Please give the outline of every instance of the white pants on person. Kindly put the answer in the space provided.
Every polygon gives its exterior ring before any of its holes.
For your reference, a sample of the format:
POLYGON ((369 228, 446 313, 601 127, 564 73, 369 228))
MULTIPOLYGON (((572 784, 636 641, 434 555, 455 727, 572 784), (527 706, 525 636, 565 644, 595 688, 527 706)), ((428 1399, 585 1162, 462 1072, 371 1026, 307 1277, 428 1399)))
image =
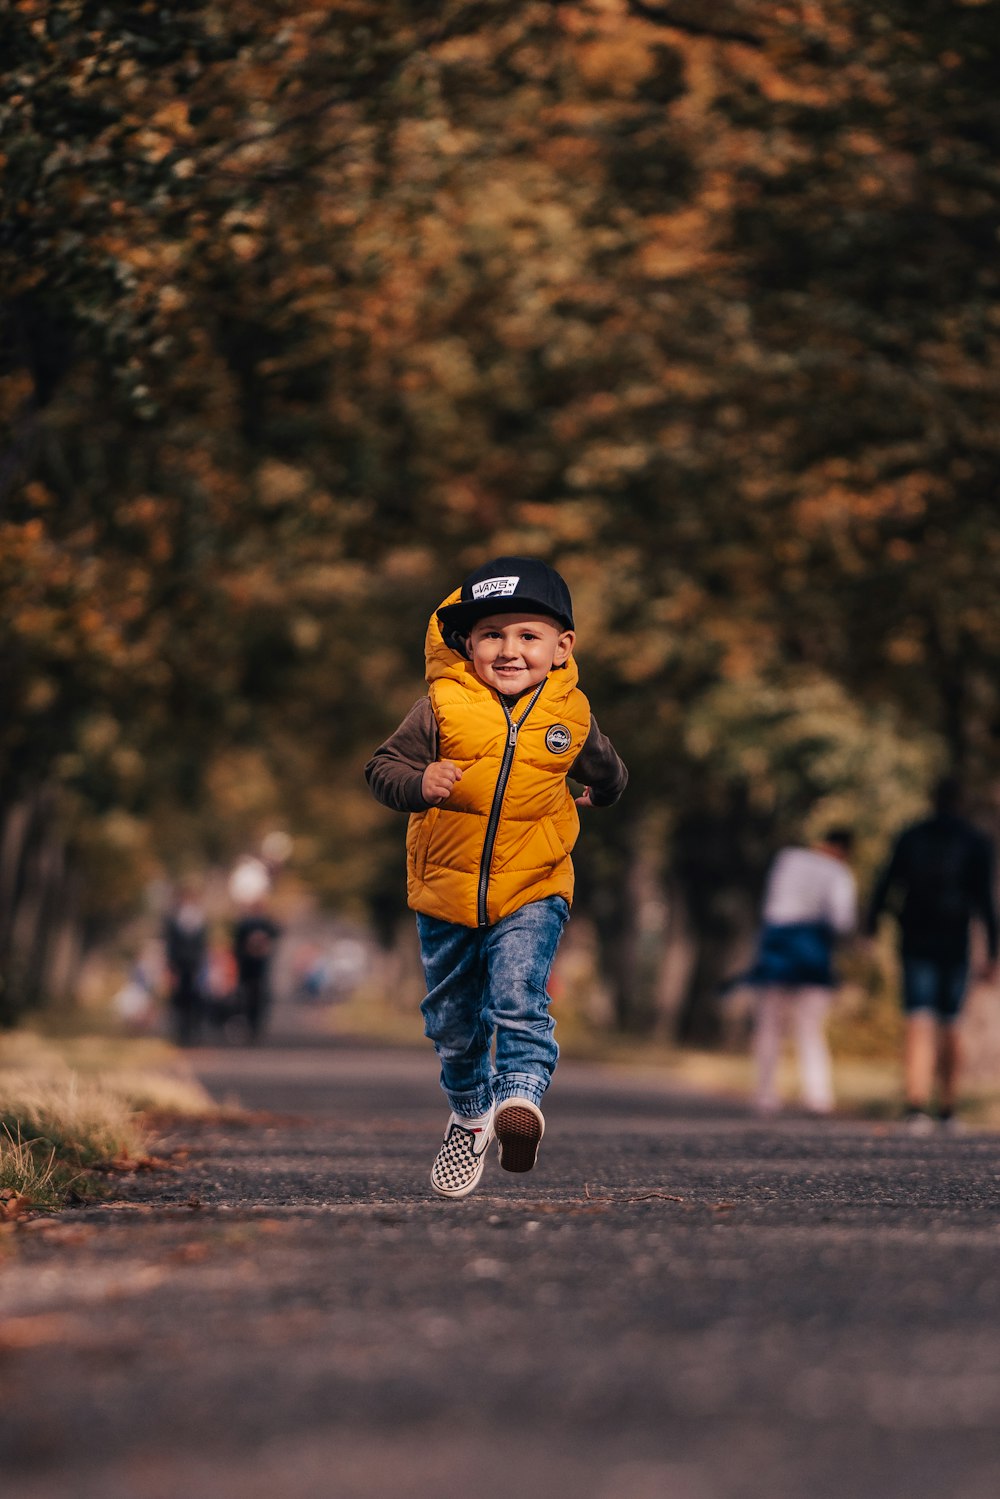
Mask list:
POLYGON ((801 1100, 806 1109, 818 1113, 829 1113, 833 1107, 832 1065, 825 1032, 826 1020, 831 1000, 831 989, 818 986, 766 986, 757 991, 753 1046, 756 1069, 756 1106, 761 1112, 776 1113, 780 1107, 777 1078, 783 1039, 790 1029, 794 1032, 798 1056, 801 1100))

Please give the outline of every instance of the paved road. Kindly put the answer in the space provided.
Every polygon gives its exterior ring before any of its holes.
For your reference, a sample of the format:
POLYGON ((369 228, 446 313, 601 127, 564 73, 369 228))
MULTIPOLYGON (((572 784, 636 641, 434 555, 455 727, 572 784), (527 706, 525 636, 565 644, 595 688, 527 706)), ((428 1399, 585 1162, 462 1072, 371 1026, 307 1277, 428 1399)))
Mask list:
POLYGON ((257 1118, 177 1131, 164 1145, 189 1150, 171 1169, 126 1182, 114 1200, 5 1239, 0 1262, 0 1491, 11 1499, 531 1499, 993 1499, 1000 1490, 1000 1162, 997 1137, 915 1140, 881 1126, 754 1121, 743 1110, 682 1093, 660 1076, 563 1065, 547 1102, 548 1130, 536 1172, 507 1177, 491 1162, 479 1193, 459 1204, 432 1198, 426 1178, 444 1117, 431 1056, 331 1044, 205 1050, 195 1056, 199 1074, 219 1099, 238 1098, 257 1118))

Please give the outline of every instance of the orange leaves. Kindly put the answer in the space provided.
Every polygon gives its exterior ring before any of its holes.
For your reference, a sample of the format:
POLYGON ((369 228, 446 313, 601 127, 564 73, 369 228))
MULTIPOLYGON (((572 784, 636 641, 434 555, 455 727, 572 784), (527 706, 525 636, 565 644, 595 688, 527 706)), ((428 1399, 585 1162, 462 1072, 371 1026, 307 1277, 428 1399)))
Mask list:
POLYGON ((169 502, 162 497, 145 493, 123 501, 116 507, 116 519, 120 524, 134 526, 149 530, 155 528, 169 512, 170 508, 169 502))
POLYGON ((568 176, 586 173, 589 180, 597 182, 596 171, 601 159, 600 148, 596 140, 566 135, 556 135, 539 142, 538 155, 554 172, 568 176))
POLYGON ((908 667, 919 665, 926 660, 926 644, 921 624, 917 623, 904 631, 888 638, 884 647, 886 659, 895 666, 908 667))
POLYGON ((544 556, 557 547, 578 546, 585 547, 598 530, 604 517, 604 509, 600 500, 582 500, 567 497, 554 504, 522 503, 516 506, 517 529, 524 528, 534 531, 540 537, 538 549, 544 556))
POLYGON ((117 261, 138 271, 171 271, 184 256, 183 246, 171 241, 157 240, 138 240, 128 233, 118 232, 101 236, 95 242, 96 246, 117 261))
POLYGON ((773 663, 777 641, 773 625, 756 620, 742 612, 732 616, 712 614, 701 623, 707 639, 712 641, 719 650, 718 670, 721 680, 729 682, 745 682, 764 671, 773 663))
POLYGON ((21 369, 0 377, 0 423, 9 423, 22 411, 33 392, 34 383, 28 369, 21 369))
POLYGON ((133 138, 135 144, 147 159, 157 163, 193 135, 187 103, 175 97, 154 111, 145 127, 137 131, 133 138))
POLYGON ((0 526, 0 539, 1 553, 5 558, 15 555, 24 559, 41 543, 45 540, 47 534, 44 521, 39 517, 20 523, 5 523, 0 526))
POLYGON ((594 40, 579 43, 574 50, 574 61, 581 78, 588 87, 622 97, 632 97, 638 84, 650 76, 655 66, 655 55, 647 39, 639 30, 619 24, 614 32, 594 40))
POLYGON ((261 502, 266 508, 278 508, 300 502, 308 492, 312 483, 311 475, 307 471, 276 459, 268 459, 258 467, 256 478, 257 492, 261 502))
POLYGON ((923 519, 929 508, 946 496, 947 488, 940 477, 926 472, 912 472, 892 481, 869 487, 859 478, 853 486, 836 479, 797 500, 793 512, 793 525, 806 537, 880 523, 904 524, 923 519))
POLYGON ((725 222, 717 212, 709 214, 703 206, 695 206, 675 214, 650 216, 644 221, 648 236, 637 252, 638 267, 642 275, 652 280, 670 280, 709 272, 725 263, 726 258, 713 245, 713 239, 725 222))
MULTIPOLYGON (((141 494, 132 499, 121 502, 115 509, 115 522, 117 526, 134 531, 141 542, 148 564, 152 567, 160 567, 170 559, 174 552, 174 540, 171 528, 176 521, 178 508, 176 502, 160 495, 141 494)), ((143 595, 149 588, 149 574, 144 568, 134 567, 119 576, 134 597, 143 595)))
MULTIPOLYGON (((55 705, 57 694, 50 668, 55 663, 71 663, 77 673, 91 672, 98 676, 135 669, 141 651, 133 637, 148 613, 149 569, 133 560, 130 565, 102 551, 96 526, 63 529, 58 513, 48 507, 45 514, 24 522, 0 524, 0 587, 3 591, 8 634, 16 638, 23 672, 17 690, 24 711, 31 714, 47 711, 55 705)), ((162 513, 155 499, 148 497, 134 501, 128 519, 146 532, 150 557, 161 556, 162 513)), ((35 503, 46 503, 45 495, 34 494, 35 503)))
POLYGON ((60 612, 53 608, 37 604, 26 604, 14 608, 9 615, 9 627, 12 633, 26 643, 35 641, 47 644, 51 639, 61 618, 60 612))
POLYGON ((570 465, 566 472, 566 481, 575 489, 617 490, 632 476, 642 472, 653 460, 655 451, 650 444, 641 442, 626 443, 610 441, 598 441, 589 444, 577 460, 570 465))
MULTIPOLYGON (((9 1188, 0 1189, 0 1224, 13 1221, 22 1217, 29 1212, 33 1204, 29 1197, 9 1188)), ((4 1344, 10 1345, 9 1340, 4 1337, 0 1330, 0 1347, 4 1344)))
POLYGON ((174 99, 158 109, 152 116, 151 123, 154 128, 168 133, 176 139, 189 137, 194 133, 190 120, 188 105, 184 100, 174 99))
MULTIPOLYGON (((992 169, 977 153, 992 107, 943 53, 974 54, 973 9, 906 39, 833 0, 765 7, 652 5, 658 25, 621 1, 465 7, 454 35, 432 7, 325 0, 308 10, 244 0, 165 14, 139 51, 103 21, 66 42, 70 97, 35 76, 31 104, 61 122, 58 136, 39 134, 24 112, 4 177, 23 235, 0 277, 33 275, 40 322, 24 336, 52 354, 51 390, 40 395, 28 369, 0 378, 0 417, 36 423, 25 449, 34 482, 0 529, 0 580, 25 662, 18 703, 57 722, 64 676, 89 700, 106 699, 151 788, 167 784, 180 741, 227 763, 227 735, 256 733, 272 748, 293 738, 297 781, 323 780, 335 722, 334 795, 316 791, 317 842, 333 848, 347 761, 384 706, 405 708, 420 679, 404 641, 434 600, 425 593, 497 544, 561 557, 580 600, 581 645, 611 678, 650 688, 619 709, 627 734, 655 748, 654 695, 680 717, 716 685, 741 689, 788 647, 890 687, 918 671, 927 588, 953 579, 955 628, 989 641, 991 595, 959 571, 962 550, 996 571, 987 526, 955 540, 996 454, 996 329, 990 326, 992 169), (377 707, 358 703, 356 625, 362 617, 377 707), (739 41, 737 22, 752 9, 760 46, 739 41), (399 621, 370 608, 390 591, 399 621), (738 40, 702 34, 729 24, 738 40)), ((109 776, 116 746, 73 750, 109 776)), ((257 804, 272 793, 248 764, 257 804)))

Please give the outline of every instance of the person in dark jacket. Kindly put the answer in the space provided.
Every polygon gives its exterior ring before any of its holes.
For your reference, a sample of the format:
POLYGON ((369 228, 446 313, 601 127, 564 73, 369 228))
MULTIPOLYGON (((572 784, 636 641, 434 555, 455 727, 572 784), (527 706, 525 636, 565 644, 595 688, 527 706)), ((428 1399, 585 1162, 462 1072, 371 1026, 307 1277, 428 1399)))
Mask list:
POLYGON ((984 928, 988 963, 980 977, 987 978, 995 971, 998 949, 998 922, 994 883, 994 855, 991 840, 961 816, 961 787, 949 777, 936 786, 933 815, 902 831, 875 886, 866 921, 867 934, 874 937, 882 911, 890 910, 898 921, 906 1028, 904 1058, 907 1122, 918 1133, 934 1128, 930 1108, 936 1075, 938 1118, 946 1125, 953 1121, 960 1059, 958 1024, 970 980, 970 925, 977 918, 984 928))
POLYGON ((281 934, 281 929, 268 913, 262 901, 255 901, 247 913, 237 921, 233 933, 233 955, 237 966, 238 993, 251 1040, 256 1042, 260 1039, 271 1003, 270 973, 275 946, 281 934))
POLYGON ((208 934, 205 914, 193 888, 184 885, 179 891, 177 901, 165 918, 163 932, 169 988, 169 1002, 173 1032, 177 1043, 185 1047, 198 1041, 203 1016, 205 996, 204 971, 208 949, 207 942, 208 934))

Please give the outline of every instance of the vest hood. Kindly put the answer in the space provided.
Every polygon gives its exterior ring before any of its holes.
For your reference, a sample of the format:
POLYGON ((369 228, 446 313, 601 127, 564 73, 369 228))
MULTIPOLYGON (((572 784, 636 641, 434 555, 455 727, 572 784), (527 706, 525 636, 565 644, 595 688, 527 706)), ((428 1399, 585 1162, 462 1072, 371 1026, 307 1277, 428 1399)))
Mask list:
MULTIPOLYGON (((435 610, 430 617, 425 638, 425 677, 428 683, 446 679, 463 683, 471 691, 500 697, 477 676, 471 662, 446 643, 435 610)), ((567 697, 577 685, 580 676, 572 653, 563 666, 549 672, 547 680, 549 694, 555 693, 558 697, 567 697)), ((461 601, 461 588, 453 591, 438 607, 439 609, 461 601)))

